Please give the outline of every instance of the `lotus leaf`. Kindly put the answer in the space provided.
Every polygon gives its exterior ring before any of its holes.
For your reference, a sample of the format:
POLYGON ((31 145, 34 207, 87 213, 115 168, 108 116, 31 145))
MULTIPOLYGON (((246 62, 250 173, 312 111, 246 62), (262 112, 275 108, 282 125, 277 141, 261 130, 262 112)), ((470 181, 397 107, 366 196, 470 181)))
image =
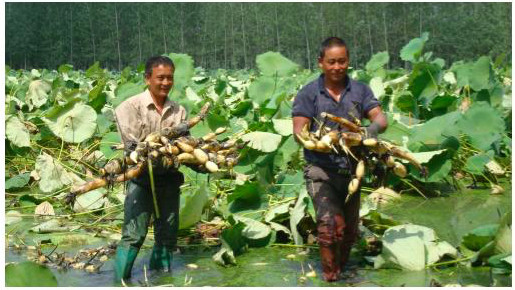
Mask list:
POLYGON ((181 206, 179 213, 179 228, 184 229, 188 228, 192 226, 200 220, 203 212, 203 210, 209 199, 209 188, 207 183, 202 182, 197 185, 196 190, 188 192, 183 192, 181 195, 181 199, 184 199, 183 206, 181 206))
POLYGON ((77 143, 84 141, 93 136, 96 129, 97 114, 92 107, 77 102, 72 108, 62 112, 54 118, 44 118, 44 120, 54 134, 66 142, 77 143))
POLYGON ((289 76, 296 72, 300 69, 300 66, 277 52, 268 52, 261 54, 256 57, 256 63, 259 70, 263 75, 268 76, 279 76, 277 77, 289 76))
POLYGON ((427 168, 428 175, 427 178, 421 176, 419 171, 413 165, 409 164, 410 170, 410 175, 416 179, 423 182, 436 182, 440 181, 449 176, 452 168, 452 161, 449 152, 441 150, 440 154, 433 155, 429 161, 423 165, 427 168))
POLYGON ((25 172, 8 179, 5 183, 5 190, 8 190, 21 188, 28 184, 28 183, 30 179, 30 172, 25 172))
POLYGON ((476 228, 465 235, 462 239, 462 245, 469 249, 473 251, 478 251, 489 243, 494 240, 496 233, 499 228, 499 224, 490 224, 492 225, 487 225, 476 228))
POLYGON ((464 63, 455 65, 450 69, 457 74, 457 86, 459 87, 470 86, 470 88, 476 91, 479 91, 483 89, 488 89, 489 87, 492 71, 489 57, 483 56, 478 59, 475 63, 464 63))
POLYGON ((511 254, 512 250, 512 214, 510 210, 509 212, 502 217, 498 230, 495 237, 495 248, 496 252, 504 254, 509 253, 511 254))
POLYGON ((238 215, 234 215, 234 219, 239 222, 242 222, 246 225, 241 234, 246 238, 250 240, 262 240, 270 236, 271 232, 271 228, 267 225, 256 220, 242 216, 238 215))
POLYGON ((67 185, 71 185, 73 181, 73 177, 67 172, 59 162, 54 160, 51 156, 43 152, 42 154, 38 156, 36 160, 36 164, 35 168, 40 177, 39 186, 42 191, 47 193, 55 191, 67 185))
POLYGON ((482 174, 485 168, 486 164, 491 161, 489 156, 485 154, 477 154, 468 158, 465 164, 464 170, 465 170, 470 173, 478 175, 482 174))
POLYGON ((459 137, 459 132, 455 124, 461 118, 461 114, 456 111, 444 115, 432 118, 425 123, 412 129, 408 144, 408 148, 414 152, 440 149, 440 145, 449 137, 459 137))
POLYGON ((118 132, 110 132, 106 134, 105 134, 102 139, 100 143, 99 149, 104 155, 107 159, 118 158, 122 156, 122 151, 116 151, 111 149, 112 144, 113 145, 120 144, 121 142, 121 138, 118 132))
POLYGON ((255 132, 247 133, 240 138, 245 142, 249 142, 248 146, 254 149, 267 153, 275 151, 278 147, 281 141, 281 135, 276 134, 267 132, 261 132, 257 131, 255 132))
POLYGON ((458 251, 448 243, 444 241, 439 241, 434 230, 423 226, 407 224, 409 225, 401 225, 392 227, 386 230, 382 238, 383 246, 383 250, 380 255, 381 259, 378 259, 374 265, 375 268, 385 268, 392 267, 412 271, 419 271, 424 269, 426 265, 430 265, 435 263, 445 256, 457 257, 458 251))
POLYGON ((174 63, 175 68, 174 73, 174 86, 171 93, 171 99, 176 100, 181 98, 185 89, 188 85, 195 72, 194 67, 194 61, 192 57, 186 54, 180 54, 172 53, 168 55, 174 63))
POLYGON ((51 85, 46 82, 42 80, 34 80, 29 84, 29 88, 25 97, 25 100, 31 112, 34 108, 38 108, 46 104, 48 98, 48 94, 51 90, 51 85))
POLYGON ((369 85, 374 95, 377 99, 381 100, 385 93, 385 86, 381 77, 375 77, 370 80, 369 85))
POLYGON ((258 105, 260 105, 270 100, 274 93, 276 89, 276 81, 274 78, 266 76, 261 76, 251 83, 248 89, 248 93, 249 97, 252 101, 258 105))
POLYGON ((26 127, 19 119, 16 115, 6 116, 5 132, 6 136, 12 143, 18 147, 30 147, 30 133, 26 127))
POLYGON ((29 261, 24 261, 26 262, 6 264, 5 269, 5 286, 10 287, 54 287, 59 285, 56 278, 52 272, 48 267, 29 261))
POLYGON ((73 209, 76 212, 85 212, 95 210, 102 208, 107 201, 107 199, 105 196, 106 189, 104 188, 94 190, 90 191, 77 197, 74 204, 73 209))
POLYGON ((287 202, 271 207, 266 213, 264 217, 265 222, 270 222, 278 217, 282 216, 286 216, 289 212, 290 205, 294 202, 293 201, 291 202, 287 202))
POLYGON ((272 119, 275 131, 279 133, 280 135, 284 136, 288 136, 293 134, 293 121, 290 119, 272 119))
POLYGON ((299 196, 294 207, 290 209, 290 228, 294 241, 296 245, 302 245, 303 241, 302 237, 298 231, 297 226, 302 219, 305 215, 305 211, 309 201, 309 196, 305 187, 304 187, 299 191, 299 196))
POLYGON ((505 130, 505 123, 500 113, 486 103, 482 102, 478 103, 474 103, 456 123, 457 127, 461 130, 461 132, 469 136, 471 144, 481 150, 488 150, 493 143, 500 140, 505 130))
POLYGON ((414 67, 409 79, 409 84, 408 88, 411 93, 418 103, 425 107, 429 105, 438 92, 438 87, 440 80, 441 70, 439 66, 434 64, 418 63, 414 67))
POLYGON ((400 52, 400 56, 402 60, 407 61, 414 63, 414 62, 419 61, 418 60, 422 54, 422 51, 425 44, 429 37, 429 35, 426 31, 420 38, 416 38, 412 39, 409 43, 402 48, 400 52))
POLYGON ((385 52, 380 52, 373 55, 369 61, 367 63, 365 67, 367 71, 372 72, 384 67, 389 61, 389 55, 387 51, 383 51, 385 52))
POLYGON ((110 101, 112 105, 114 109, 124 101, 131 97, 143 92, 144 90, 144 85, 130 82, 128 82, 118 86, 115 90, 115 98, 110 101))

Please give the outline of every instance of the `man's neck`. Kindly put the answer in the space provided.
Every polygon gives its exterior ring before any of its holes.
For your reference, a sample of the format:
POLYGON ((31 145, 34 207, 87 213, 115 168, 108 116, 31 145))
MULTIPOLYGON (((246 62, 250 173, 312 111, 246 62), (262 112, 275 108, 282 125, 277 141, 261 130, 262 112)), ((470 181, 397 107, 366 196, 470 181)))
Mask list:
POLYGON ((166 103, 166 98, 162 98, 154 96, 151 92, 151 95, 153 102, 156 107, 158 112, 161 114, 161 113, 163 109, 165 101, 166 103))

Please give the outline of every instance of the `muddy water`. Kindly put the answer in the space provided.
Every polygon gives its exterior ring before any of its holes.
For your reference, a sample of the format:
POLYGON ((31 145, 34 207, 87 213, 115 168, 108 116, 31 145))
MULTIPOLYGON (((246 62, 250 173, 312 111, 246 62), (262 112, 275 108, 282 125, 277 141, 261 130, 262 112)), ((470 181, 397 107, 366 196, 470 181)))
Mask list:
MULTIPOLYGON (((238 265, 226 268, 216 265, 211 258, 216 249, 201 246, 189 247, 181 247, 181 252, 174 255, 172 274, 163 274, 147 273, 145 280, 144 265, 148 265, 151 243, 146 243, 135 263, 131 285, 139 286, 146 282, 151 285, 196 286, 358 286, 362 287, 375 286, 430 286, 434 283, 491 286, 511 286, 511 276, 493 275, 488 267, 452 267, 442 270, 431 270, 411 272, 389 269, 375 270, 365 262, 353 251, 350 263, 349 277, 345 280, 330 284, 320 280, 321 272, 317 250, 313 249, 305 254, 299 254, 296 248, 286 247, 253 248, 237 258, 238 265), (317 278, 308 278, 304 281, 298 280, 302 275, 310 271, 311 267, 317 272, 317 278), (197 265, 198 269, 192 269, 186 266, 193 263, 197 265), (288 254, 295 254, 295 259, 286 259, 288 254)), ((502 196, 491 196, 487 190, 468 190, 464 192, 426 200, 419 196, 404 196, 400 202, 382 208, 381 211, 402 222, 408 222, 433 228, 441 239, 445 240, 456 246, 465 233, 478 226, 497 222, 500 215, 511 209, 511 187, 502 196)), ((90 274, 80 270, 60 271, 52 268, 60 286, 113 286, 113 259, 104 264, 99 273, 90 274)), ((82 248, 105 245, 107 240, 91 240, 89 245, 60 247, 61 251, 72 252, 82 248)), ((7 249, 6 254, 6 262, 24 261, 27 255, 7 249)), ((24 238, 30 240, 30 235, 24 238)))

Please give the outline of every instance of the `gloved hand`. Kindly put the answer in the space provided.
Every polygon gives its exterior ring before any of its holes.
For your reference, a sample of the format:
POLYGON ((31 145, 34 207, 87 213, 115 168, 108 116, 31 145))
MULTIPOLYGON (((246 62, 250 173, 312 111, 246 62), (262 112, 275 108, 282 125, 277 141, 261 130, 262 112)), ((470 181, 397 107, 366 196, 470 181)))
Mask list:
POLYGON ((380 129, 380 125, 378 123, 372 122, 368 127, 364 127, 362 128, 364 132, 365 136, 365 138, 372 138, 376 139, 379 133, 380 129))

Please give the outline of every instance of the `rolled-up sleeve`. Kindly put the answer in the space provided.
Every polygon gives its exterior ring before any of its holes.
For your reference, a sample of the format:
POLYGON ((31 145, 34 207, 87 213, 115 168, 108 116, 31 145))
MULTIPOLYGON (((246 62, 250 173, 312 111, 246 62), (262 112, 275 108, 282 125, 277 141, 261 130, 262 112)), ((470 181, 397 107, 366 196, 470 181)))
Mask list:
POLYGON ((293 102, 292 115, 294 117, 300 116, 304 117, 311 118, 315 117, 314 96, 315 97, 313 93, 305 87, 299 91, 293 102))

